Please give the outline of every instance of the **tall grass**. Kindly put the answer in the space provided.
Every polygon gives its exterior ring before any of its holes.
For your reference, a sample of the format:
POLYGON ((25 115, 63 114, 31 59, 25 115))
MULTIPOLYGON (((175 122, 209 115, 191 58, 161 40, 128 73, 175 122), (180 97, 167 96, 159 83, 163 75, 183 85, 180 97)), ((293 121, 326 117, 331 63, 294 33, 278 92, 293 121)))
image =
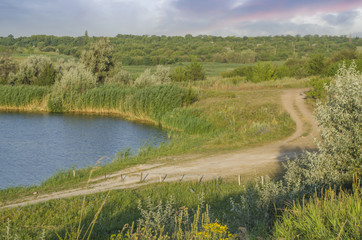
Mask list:
POLYGON ((50 91, 50 87, 34 86, 25 86, 27 85, 18 86, 0 85, 0 106, 3 107, 10 107, 8 108, 15 107, 26 107, 29 105, 39 105, 44 99, 50 91))
POLYGON ((353 193, 349 193, 340 189, 339 193, 331 188, 326 191, 322 190, 319 198, 317 192, 316 192, 314 197, 309 199, 309 201, 304 198, 302 202, 293 202, 293 205, 285 209, 282 217, 277 222, 274 229, 274 237, 277 239, 332 239, 361 239, 362 235, 361 229, 362 217, 362 196, 359 184, 355 184, 353 188, 353 193))

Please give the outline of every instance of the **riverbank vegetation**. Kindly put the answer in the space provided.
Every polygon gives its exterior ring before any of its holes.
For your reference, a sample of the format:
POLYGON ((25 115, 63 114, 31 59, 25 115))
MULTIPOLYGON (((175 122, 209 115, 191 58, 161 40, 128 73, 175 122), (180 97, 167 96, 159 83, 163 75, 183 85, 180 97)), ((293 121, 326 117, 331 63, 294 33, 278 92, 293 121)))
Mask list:
MULTIPOLYGON (((39 186, 26 188, 11 188, 0 191, 0 201, 4 202, 31 195, 33 191, 47 192, 72 187, 85 186, 90 173, 95 177, 142 163, 165 161, 170 156, 192 153, 215 153, 265 143, 288 136, 294 131, 294 124, 280 106, 279 99, 282 88, 312 86, 309 97, 322 100, 316 107, 316 117, 320 126, 321 138, 318 143, 318 152, 308 153, 286 164, 284 173, 275 179, 258 179, 239 184, 231 179, 217 179, 207 182, 177 182, 141 186, 136 189, 120 190, 67 199, 53 200, 40 204, 0 211, 0 237, 11 239, 77 239, 90 236, 94 239, 245 239, 272 238, 301 239, 331 237, 360 239, 361 205, 360 177, 361 171, 361 101, 362 83, 360 54, 348 43, 337 45, 349 48, 334 54, 310 54, 300 61, 293 58, 279 63, 261 62, 252 65, 256 58, 268 60, 287 60, 281 57, 269 59, 263 52, 254 53, 255 59, 234 69, 228 69, 224 64, 221 76, 209 75, 200 60, 206 60, 201 53, 197 59, 181 59, 192 62, 177 66, 161 66, 150 69, 143 67, 141 73, 129 73, 116 59, 128 60, 109 50, 115 39, 106 40, 96 43, 85 37, 79 39, 80 46, 89 47, 91 51, 83 54, 78 52, 82 47, 76 49, 74 53, 81 60, 53 61, 38 57, 24 60, 20 65, 16 65, 16 60, 0 67, 3 85, 0 85, 0 104, 2 109, 59 112, 116 113, 130 119, 144 121, 169 129, 170 142, 155 148, 148 144, 133 156, 126 150, 121 151, 112 163, 95 169, 79 169, 75 177, 72 170, 59 172, 39 186), (108 50, 99 55, 90 54, 98 47, 108 50), (318 235, 317 231, 323 231, 324 235, 318 235)), ((13 40, 9 37, 8 47, 21 43, 23 39, 13 40)), ((327 39, 317 37, 308 39, 323 41, 327 39)), ((201 43, 207 38, 195 37, 201 43)), ((145 42, 153 37, 144 37, 145 42)), ((234 42, 228 37, 227 43, 234 42)), ((347 38, 336 38, 343 41, 347 38)), ((251 52, 245 56, 251 57, 251 52)))

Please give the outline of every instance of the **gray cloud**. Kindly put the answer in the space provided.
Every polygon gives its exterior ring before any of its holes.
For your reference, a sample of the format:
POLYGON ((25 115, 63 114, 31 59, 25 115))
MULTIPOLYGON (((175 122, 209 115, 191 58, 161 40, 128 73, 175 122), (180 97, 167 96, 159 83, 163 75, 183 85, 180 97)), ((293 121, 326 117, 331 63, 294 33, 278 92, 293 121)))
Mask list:
POLYGON ((194 34, 235 35, 239 36, 248 35, 314 34, 333 34, 339 35, 341 31, 353 31, 353 25, 355 30, 361 28, 361 10, 354 11, 356 5, 362 6, 357 0, 323 0, 319 1, 311 0, 302 1, 280 0, 162 0, 75 0, 0 0, 0 36, 11 34, 18 36, 37 34, 69 35, 76 36, 83 35, 86 29, 90 35, 114 36, 118 34, 136 34, 177 35, 194 34), (313 23, 301 23, 291 22, 290 18, 294 16, 314 15, 308 9, 315 9, 316 5, 326 14, 313 23), (341 5, 344 10, 339 10, 341 5), (326 10, 321 9, 325 5, 326 10))
POLYGON ((344 26, 352 24, 354 24, 359 14, 357 11, 346 11, 344 12, 343 12, 335 14, 328 14, 323 17, 323 21, 324 19, 329 25, 338 26, 344 25, 344 26))

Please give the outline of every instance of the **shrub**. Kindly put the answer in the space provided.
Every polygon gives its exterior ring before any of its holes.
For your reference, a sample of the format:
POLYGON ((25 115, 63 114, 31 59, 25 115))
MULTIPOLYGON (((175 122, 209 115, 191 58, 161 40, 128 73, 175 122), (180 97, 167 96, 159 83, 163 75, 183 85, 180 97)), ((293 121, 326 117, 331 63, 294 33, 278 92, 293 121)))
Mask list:
POLYGON ((131 77, 130 73, 122 69, 116 73, 113 77, 109 77, 106 79, 106 83, 120 83, 124 85, 130 85, 132 81, 132 77, 131 77))
POLYGON ((204 80, 206 76, 205 71, 203 67, 200 63, 195 60, 192 60, 190 64, 187 66, 186 67, 186 75, 188 79, 188 80, 195 81, 200 80, 204 80))
POLYGON ((153 75, 153 79, 154 77, 156 82, 160 82, 162 84, 169 83, 171 81, 170 74, 170 67, 166 67, 161 65, 158 65, 156 69, 156 71, 153 75))
POLYGON ((351 180, 353 173, 361 173, 361 154, 362 104, 361 98, 362 86, 362 74, 356 71, 353 64, 348 68, 342 66, 335 78, 331 81, 330 85, 325 87, 327 96, 325 103, 318 103, 316 111, 316 118, 319 124, 321 134, 321 138, 317 143, 319 152, 315 153, 309 153, 298 159, 287 164, 287 170, 285 179, 291 189, 308 189, 313 192, 314 187, 327 187, 331 184, 341 185, 351 180))
POLYGON ((176 67, 171 74, 170 77, 173 82, 184 82, 188 81, 188 79, 186 75, 186 70, 182 67, 176 67))
POLYGON ((81 64, 77 64, 76 66, 72 67, 67 71, 63 74, 62 78, 54 84, 53 88, 53 92, 56 93, 63 93, 70 92, 81 93, 96 86, 96 77, 87 69, 81 64))
POLYGON ((19 69, 17 73, 11 77, 10 81, 14 82, 16 84, 25 84, 32 85, 47 86, 51 85, 55 82, 56 76, 56 72, 52 62, 49 57, 39 56, 30 56, 21 64, 19 69))
POLYGON ((157 81, 156 77, 155 79, 151 73, 151 69, 146 69, 134 82, 134 86, 139 87, 144 87, 158 84, 162 84, 161 83, 160 81, 157 81))
POLYGON ((324 55, 320 54, 315 54, 311 56, 311 57, 308 61, 306 67, 307 67, 307 71, 309 75, 317 75, 322 74, 325 68, 325 59, 324 55))
POLYGON ((325 87, 328 86, 331 80, 330 78, 324 77, 313 77, 308 83, 308 85, 312 87, 312 89, 306 93, 307 96, 313 98, 313 99, 324 100, 326 96, 326 94, 325 87))
POLYGON ((16 71, 18 67, 17 63, 11 57, 7 55, 5 55, 0 57, 0 84, 5 84, 8 82, 10 73, 11 74, 15 74, 16 71))

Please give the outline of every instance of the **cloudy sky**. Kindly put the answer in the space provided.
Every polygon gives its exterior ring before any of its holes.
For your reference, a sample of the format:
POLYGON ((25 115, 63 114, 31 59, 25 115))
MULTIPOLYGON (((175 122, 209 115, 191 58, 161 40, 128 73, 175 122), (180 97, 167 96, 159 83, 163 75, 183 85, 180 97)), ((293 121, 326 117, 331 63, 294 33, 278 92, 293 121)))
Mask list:
POLYGON ((362 36, 362 0, 357 0, 0 0, 0 36, 7 36, 12 33, 15 37, 42 34, 62 36, 82 36, 87 29, 90 36, 114 36, 118 34, 153 35, 183 35, 188 34, 197 35, 202 34, 228 36, 250 36, 311 34, 328 35, 345 35, 362 36))

